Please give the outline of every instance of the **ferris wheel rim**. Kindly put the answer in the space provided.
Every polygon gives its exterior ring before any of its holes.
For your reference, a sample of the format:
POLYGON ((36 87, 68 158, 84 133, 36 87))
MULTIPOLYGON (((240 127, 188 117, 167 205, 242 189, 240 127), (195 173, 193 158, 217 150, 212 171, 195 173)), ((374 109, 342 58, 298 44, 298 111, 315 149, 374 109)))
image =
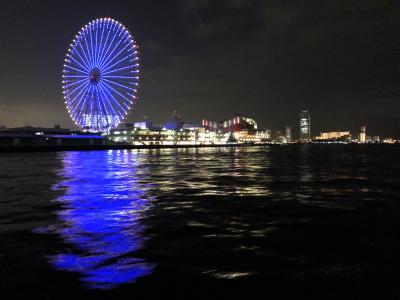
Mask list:
POLYGON ((102 131, 111 129, 123 121, 137 99, 137 90, 139 78, 138 47, 136 42, 126 27, 116 20, 109 18, 100 18, 92 21, 81 28, 75 36, 68 48, 63 67, 62 84, 63 94, 66 107, 73 121, 78 127, 92 131, 102 131))

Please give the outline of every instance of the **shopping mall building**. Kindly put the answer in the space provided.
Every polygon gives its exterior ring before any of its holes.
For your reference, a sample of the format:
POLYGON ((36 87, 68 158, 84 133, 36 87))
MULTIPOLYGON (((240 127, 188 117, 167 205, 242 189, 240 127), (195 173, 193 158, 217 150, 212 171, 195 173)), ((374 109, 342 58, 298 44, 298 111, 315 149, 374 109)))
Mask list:
POLYGON ((136 145, 218 145, 232 143, 240 144, 245 143, 258 144, 270 142, 271 134, 270 130, 258 130, 256 122, 251 118, 240 116, 236 116, 228 120, 221 122, 203 120, 201 125, 182 122, 178 117, 163 125, 154 125, 150 122, 138 122, 121 124, 118 128, 111 130, 108 138, 112 141, 118 143, 123 143, 136 145))

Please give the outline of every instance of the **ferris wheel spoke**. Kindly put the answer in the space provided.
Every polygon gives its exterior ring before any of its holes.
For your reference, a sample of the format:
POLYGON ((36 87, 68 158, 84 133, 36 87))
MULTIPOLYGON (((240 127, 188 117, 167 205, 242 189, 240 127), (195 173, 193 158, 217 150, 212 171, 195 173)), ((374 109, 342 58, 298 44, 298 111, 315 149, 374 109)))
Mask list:
MULTIPOLYGON (((87 60, 84 60, 80 53, 79 52, 77 48, 75 51, 81 61, 84 65, 85 66, 84 69, 88 71, 90 70, 90 66, 87 64, 87 60)), ((74 59, 77 63, 79 63, 77 59, 76 61, 70 53, 69 57, 74 59)))
MULTIPOLYGON (((131 45, 127 44, 116 54, 110 59, 109 58, 108 62, 103 64, 102 67, 104 71, 108 70, 111 67, 116 65, 116 63, 112 64, 115 61, 122 52, 123 51, 124 51, 131 45), (111 63, 112 65, 110 66, 111 63)), ((132 53, 128 53, 127 56, 128 57, 130 57, 138 52, 134 51, 132 53)))
POLYGON ((104 66, 104 64, 108 61, 112 61, 110 60, 109 59, 114 52, 118 49, 119 46, 123 41, 124 43, 126 38, 123 39, 121 39, 116 43, 118 44, 114 45, 110 52, 109 52, 105 58, 103 58, 103 60, 100 65, 102 69, 104 66))
POLYGON ((110 91, 110 90, 112 91, 121 97, 127 99, 117 91, 109 86, 103 83, 104 86, 103 87, 105 91, 109 94, 117 105, 126 113, 126 110, 121 104, 125 105, 128 110, 129 108, 129 107, 125 102, 121 102, 117 101, 116 96, 112 95, 110 91))
POLYGON ((138 64, 134 65, 130 65, 123 67, 111 70, 111 71, 104 72, 103 70, 102 74, 103 76, 106 75, 114 73, 120 71, 130 69, 136 69, 138 65, 138 64))
POLYGON ((102 76, 102 78, 109 78, 124 79, 134 79, 138 80, 139 78, 139 76, 127 76, 111 75, 105 75, 107 76, 102 76))
POLYGON ((104 68, 103 71, 107 71, 111 68, 116 66, 121 63, 125 61, 129 58, 130 58, 132 54, 128 54, 127 56, 121 59, 113 64, 108 66, 109 67, 104 68))
POLYGON ((120 87, 128 89, 132 91, 137 92, 137 90, 131 87, 121 84, 117 82, 113 81, 103 78, 103 80, 108 82, 112 84, 114 84, 120 87))
POLYGON ((80 43, 80 47, 82 51, 89 66, 89 68, 92 68, 92 63, 90 59, 89 53, 86 41, 86 38, 84 34, 83 35, 82 39, 83 41, 84 42, 80 43))
POLYGON ((123 114, 121 114, 119 110, 116 111, 110 102, 110 101, 104 93, 103 95, 107 100, 108 105, 110 108, 112 112, 111 115, 110 113, 111 118, 117 118, 119 121, 119 119, 123 119, 123 114))
POLYGON ((92 122, 94 117, 97 125, 97 130, 98 130, 104 126, 104 111, 101 106, 101 102, 98 91, 97 86, 94 86, 93 95, 93 101, 91 101, 91 109, 92 113, 93 111, 97 112, 96 114, 92 114, 92 122))
POLYGON ((87 39, 86 32, 87 31, 89 30, 87 29, 85 29, 84 36, 83 34, 84 39, 87 52, 87 56, 91 66, 91 69, 94 65, 94 63, 92 59, 91 52, 89 49, 89 43, 87 39))
POLYGON ((80 95, 84 95, 85 92, 88 88, 89 83, 86 83, 81 89, 81 90, 72 97, 70 98, 68 102, 72 105, 77 100, 80 95))
MULTIPOLYGON (((134 102, 128 98, 123 94, 115 88, 113 87, 109 84, 103 81, 102 84, 107 88, 131 104, 134 102)), ((127 91, 126 93, 128 94, 127 91)), ((124 102, 123 103, 126 105, 124 102)))
POLYGON ((100 25, 102 28, 101 34, 100 37, 100 41, 98 45, 95 46, 98 46, 97 61, 98 62, 100 58, 100 55, 103 41, 103 37, 105 29, 105 27, 100 25))
POLYGON ((82 74, 87 74, 87 71, 82 70, 71 66, 66 64, 65 67, 69 68, 81 73, 82 74))
POLYGON ((93 45, 92 32, 92 28, 88 31, 89 33, 90 41, 91 57, 91 58, 93 62, 93 66, 96 66, 96 63, 95 58, 93 45))
MULTIPOLYGON (((117 33, 115 32, 113 32, 113 36, 111 40, 111 41, 108 46, 99 63, 100 68, 101 67, 103 63, 103 61, 106 61, 106 55, 108 55, 108 53, 115 40, 116 36, 117 38, 117 33)), ((117 47, 118 45, 122 40, 121 40, 117 43, 117 47)))
MULTIPOLYGON (((94 57, 96 67, 97 65, 97 59, 98 51, 97 46, 98 34, 98 30, 95 30, 94 33, 94 57)), ((98 22, 97 21, 95 26, 98 26, 98 22)), ((97 92, 96 89, 95 91, 97 92)))
POLYGON ((108 111, 106 106, 105 101, 104 101, 98 86, 96 86, 96 90, 98 95, 99 95, 100 102, 101 102, 104 115, 107 122, 107 125, 111 125, 110 124, 108 119, 110 115, 108 111))
POLYGON ((88 67, 83 65, 73 57, 71 56, 70 56, 67 58, 71 61, 72 60, 75 64, 76 65, 83 69, 84 70, 79 70, 84 73, 89 71, 89 69, 87 68, 88 67))
MULTIPOLYGON (((117 90, 108 84, 104 82, 103 83, 104 85, 117 94, 131 104, 133 104, 133 101, 125 96, 125 95, 122 94, 117 90)), ((126 103, 125 104, 126 106, 126 103)))
POLYGON ((93 64, 90 58, 90 52, 88 46, 88 42, 86 36, 87 32, 87 28, 85 28, 82 33, 81 36, 81 41, 83 42, 80 42, 80 47, 85 57, 90 69, 93 67, 93 64), (83 47, 84 46, 86 47, 83 47))
POLYGON ((68 78, 86 78, 89 76, 85 75, 63 75, 63 77, 68 78))
POLYGON ((93 87, 94 86, 90 85, 89 86, 85 91, 85 92, 81 98, 81 100, 77 103, 76 107, 78 107, 80 102, 80 110, 79 108, 78 114, 82 114, 82 111, 85 106, 85 105, 89 98, 91 93, 91 91, 93 87))
POLYGON ((96 43, 95 47, 96 51, 96 66, 98 66, 99 57, 100 49, 103 37, 104 29, 105 28, 102 28, 100 23, 98 23, 98 29, 95 35, 99 37, 96 39, 96 43))
POLYGON ((73 107, 75 113, 77 111, 76 108, 78 107, 82 100, 85 95, 86 91, 88 90, 88 86, 86 86, 77 94, 72 98, 70 100, 68 103, 68 107, 73 107))
POLYGON ((78 98, 79 96, 77 96, 74 98, 74 102, 77 98, 78 100, 74 105, 74 103, 72 103, 74 106, 74 110, 72 114, 74 118, 78 118, 77 117, 81 112, 82 108, 81 106, 81 110, 78 110, 78 107, 82 102, 87 94, 90 87, 86 87, 81 91, 80 96, 81 97, 78 99, 78 98))
POLYGON ((110 97, 111 98, 110 105, 116 109, 118 114, 121 118, 123 118, 127 111, 121 104, 119 101, 117 96, 112 94, 106 87, 102 87, 103 89, 110 97))
POLYGON ((107 65, 111 63, 113 61, 109 59, 111 55, 119 45, 121 43, 121 39, 110 52, 107 55, 107 56, 102 59, 104 60, 100 63, 100 67, 103 71, 107 66, 107 65))
MULTIPOLYGON (((85 61, 88 66, 88 69, 91 69, 92 65, 89 58, 88 57, 84 49, 82 44, 84 43, 80 42, 79 41, 79 45, 86 60, 87 61, 85 61)), ((81 38, 82 40, 84 39, 82 38, 81 38)), ((79 53, 79 51, 76 52, 79 53)))
POLYGON ((105 24, 103 29, 108 29, 106 38, 104 42, 101 46, 99 53, 99 65, 101 62, 101 60, 105 50, 106 50, 106 46, 111 32, 112 32, 112 27, 113 29, 114 24, 111 24, 109 29, 108 27, 108 24, 105 24))
POLYGON ((113 105, 112 105, 110 100, 107 96, 106 93, 111 97, 112 101, 118 105, 121 109, 122 110, 124 110, 111 94, 110 94, 108 90, 106 89, 101 85, 99 85, 99 87, 103 94, 109 105, 109 106, 114 113, 115 116, 118 115, 122 118, 123 118, 123 116, 120 112, 119 110, 115 111, 113 105))
MULTIPOLYGON (((69 87, 77 84, 84 81, 87 81, 87 79, 83 79, 75 81, 72 83, 70 83, 63 86, 64 90, 65 90, 69 87)), ((67 82, 69 81, 64 81, 67 82)))
POLYGON ((71 95, 79 89, 83 89, 85 86, 89 84, 88 80, 86 83, 83 83, 76 87, 71 91, 66 91, 68 92, 64 95, 67 97, 71 96, 71 95))
POLYGON ((114 34, 111 40, 106 49, 103 49, 103 51, 100 58, 99 64, 100 68, 108 52, 116 37, 116 35, 114 34))
POLYGON ((118 118, 119 121, 119 118, 123 118, 123 115, 118 111, 116 112, 114 108, 110 102, 110 101, 106 95, 105 94, 101 86, 99 88, 104 98, 105 100, 106 98, 106 103, 107 103, 111 111, 112 111, 110 115, 113 118, 118 118))
POLYGON ((89 31, 90 41, 90 45, 92 52, 92 57, 94 64, 94 66, 97 66, 96 56, 96 52, 95 35, 97 31, 96 31, 94 27, 93 29, 89 31))
MULTIPOLYGON (((104 63, 102 66, 103 69, 104 67, 104 71, 105 70, 109 69, 109 64, 115 61, 121 53, 127 49, 130 45, 131 44, 127 44, 121 48, 118 53, 116 53, 110 60, 109 58, 109 63, 104 63)), ((130 53, 126 56, 132 56, 132 53, 130 53)), ((134 51, 133 54, 136 54, 134 51)))
POLYGON ((98 126, 99 116, 99 100, 96 87, 97 86, 93 85, 93 90, 92 99, 90 102, 91 112, 97 112, 91 117, 95 117, 98 126))

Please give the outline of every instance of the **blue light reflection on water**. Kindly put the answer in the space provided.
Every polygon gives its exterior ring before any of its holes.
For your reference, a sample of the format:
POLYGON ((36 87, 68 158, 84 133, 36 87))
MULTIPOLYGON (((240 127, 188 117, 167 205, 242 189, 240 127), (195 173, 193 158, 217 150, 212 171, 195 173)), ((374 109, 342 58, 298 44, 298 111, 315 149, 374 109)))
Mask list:
POLYGON ((77 272, 82 276, 82 280, 92 288, 112 288, 124 283, 134 282, 139 277, 151 274, 154 265, 134 255, 136 251, 141 249, 145 240, 144 234, 145 226, 141 224, 141 219, 150 205, 151 197, 147 195, 148 187, 139 182, 139 169, 147 167, 139 164, 136 153, 125 151, 94 151, 82 152, 67 152, 60 154, 63 164, 63 169, 60 175, 63 180, 52 188, 56 190, 62 190, 64 194, 56 200, 62 203, 63 208, 58 214, 59 224, 55 226, 55 230, 67 245, 68 252, 51 255, 50 260, 55 269, 77 272))

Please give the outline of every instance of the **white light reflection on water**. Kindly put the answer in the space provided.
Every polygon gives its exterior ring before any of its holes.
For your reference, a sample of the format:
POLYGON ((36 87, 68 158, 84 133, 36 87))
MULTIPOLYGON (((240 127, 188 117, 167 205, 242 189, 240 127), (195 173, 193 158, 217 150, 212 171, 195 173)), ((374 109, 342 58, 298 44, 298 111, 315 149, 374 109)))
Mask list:
POLYGON ((264 196, 270 194, 270 187, 264 183, 270 179, 262 172, 270 167, 269 148, 264 148, 261 152, 256 148, 189 148, 185 149, 167 149, 142 151, 143 156, 142 159, 146 156, 146 161, 151 167, 151 177, 152 181, 162 183, 157 187, 160 192, 169 194, 173 193, 176 195, 187 195, 188 192, 194 193, 198 196, 225 196, 229 195, 240 196, 264 196))

